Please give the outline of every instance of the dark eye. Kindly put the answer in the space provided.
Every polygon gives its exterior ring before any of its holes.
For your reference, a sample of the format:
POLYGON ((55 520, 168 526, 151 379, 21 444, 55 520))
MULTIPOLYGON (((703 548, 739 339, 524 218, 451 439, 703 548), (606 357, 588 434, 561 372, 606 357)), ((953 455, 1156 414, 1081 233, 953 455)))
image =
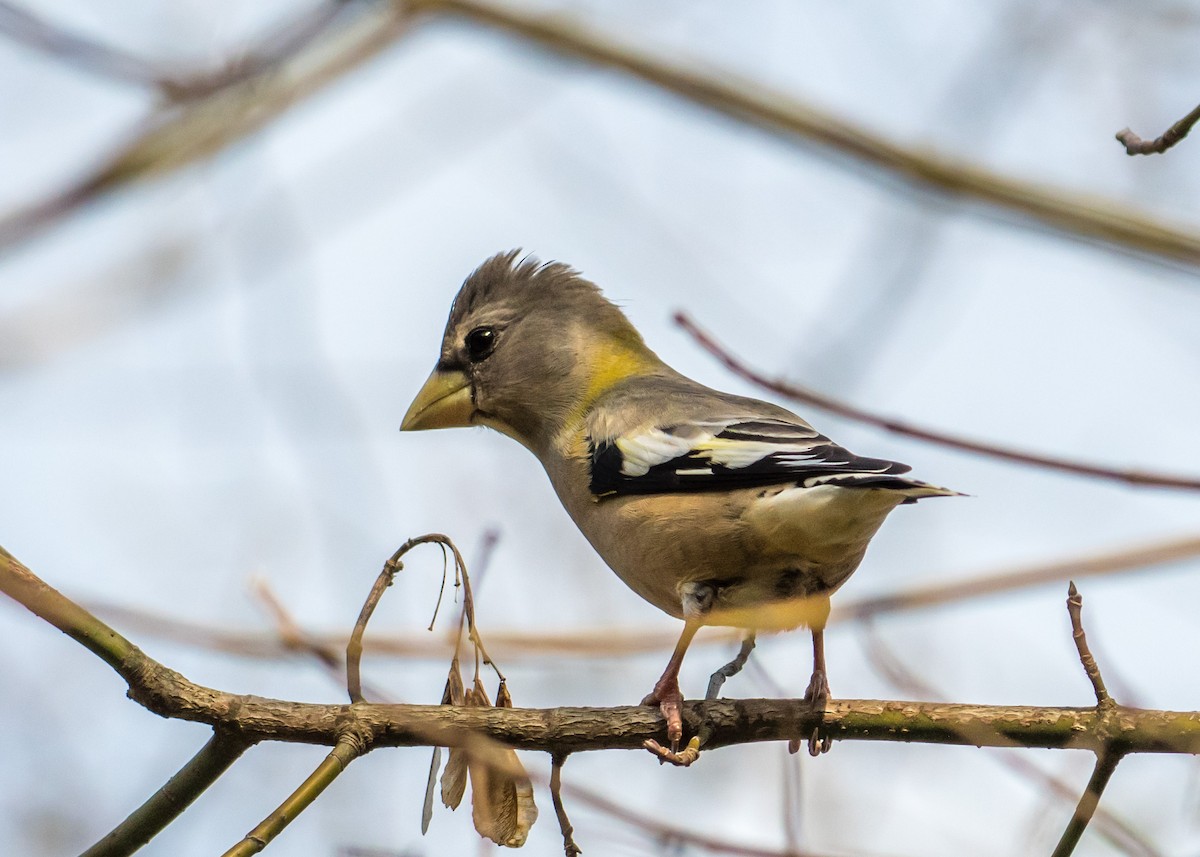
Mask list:
POLYGON ((496 335, 494 329, 489 327, 478 327, 468 333, 465 339, 465 345, 468 357, 473 362, 478 362, 483 360, 491 354, 495 346, 496 335))

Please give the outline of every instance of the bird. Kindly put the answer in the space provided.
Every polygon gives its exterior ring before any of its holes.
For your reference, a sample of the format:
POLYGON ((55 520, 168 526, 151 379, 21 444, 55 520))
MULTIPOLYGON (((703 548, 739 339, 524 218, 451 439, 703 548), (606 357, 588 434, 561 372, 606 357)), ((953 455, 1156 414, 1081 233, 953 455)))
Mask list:
MULTIPOLYGON (((436 365, 402 419, 401 431, 485 425, 515 439, 539 460, 568 515, 604 561, 634 593, 685 624, 665 670, 642 704, 658 706, 665 720, 669 749, 652 740, 646 745, 666 761, 688 765, 699 751, 696 738, 681 752, 683 699, 678 678, 684 655, 699 628, 708 624, 740 628, 745 635, 740 655, 712 676, 708 696, 745 663, 757 633, 809 628, 813 639, 813 670, 804 697, 823 716, 830 696, 823 635, 833 594, 858 567, 873 536, 892 509, 922 499, 960 493, 904 476, 912 468, 894 461, 855 456, 782 406, 718 391, 676 372, 652 351, 621 309, 575 268, 512 251, 491 256, 465 279, 451 306, 436 365)), ((807 738, 813 756, 830 749, 831 738, 818 727, 807 738)))

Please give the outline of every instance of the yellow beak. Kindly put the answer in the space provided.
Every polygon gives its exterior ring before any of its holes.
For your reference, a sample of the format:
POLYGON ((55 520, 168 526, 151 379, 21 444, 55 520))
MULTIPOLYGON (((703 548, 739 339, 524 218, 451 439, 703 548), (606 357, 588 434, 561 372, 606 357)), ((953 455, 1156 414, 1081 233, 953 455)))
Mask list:
POLYGON ((435 369, 416 396, 403 419, 400 431, 407 431, 470 426, 474 410, 469 379, 462 371, 443 371, 435 369))

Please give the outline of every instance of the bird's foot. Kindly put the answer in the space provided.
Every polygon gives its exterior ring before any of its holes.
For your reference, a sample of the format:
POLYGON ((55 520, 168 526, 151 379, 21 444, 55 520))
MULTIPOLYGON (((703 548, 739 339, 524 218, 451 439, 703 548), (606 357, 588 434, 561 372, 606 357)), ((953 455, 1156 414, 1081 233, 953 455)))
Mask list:
MULTIPOLYGON (((823 715, 830 696, 830 689, 827 678, 823 670, 814 670, 803 698, 823 715)), ((830 751, 832 744, 832 738, 823 725, 817 725, 807 739, 808 752, 814 757, 830 751)), ((794 738, 789 741, 789 752, 794 754, 800 749, 801 739, 794 738)))
POLYGON ((667 737, 670 744, 670 753, 677 753, 683 730, 681 714, 683 699, 678 683, 677 676, 663 676, 655 686, 654 690, 642 700, 641 704, 648 706, 657 705, 667 723, 667 737))
POLYGON ((643 747, 659 758, 660 763, 668 763, 681 767, 687 767, 697 760, 700 754, 700 740, 698 736, 694 736, 683 751, 668 750, 652 738, 643 742, 643 747))

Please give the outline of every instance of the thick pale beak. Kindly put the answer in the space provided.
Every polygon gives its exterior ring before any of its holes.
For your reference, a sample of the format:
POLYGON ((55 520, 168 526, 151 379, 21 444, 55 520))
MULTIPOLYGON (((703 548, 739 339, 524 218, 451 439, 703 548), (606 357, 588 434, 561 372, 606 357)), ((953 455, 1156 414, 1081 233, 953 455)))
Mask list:
POLYGON ((472 424, 470 418, 474 411, 469 380, 463 372, 455 370, 439 370, 435 368, 411 404, 402 422, 400 431, 409 431, 468 426, 472 424))

